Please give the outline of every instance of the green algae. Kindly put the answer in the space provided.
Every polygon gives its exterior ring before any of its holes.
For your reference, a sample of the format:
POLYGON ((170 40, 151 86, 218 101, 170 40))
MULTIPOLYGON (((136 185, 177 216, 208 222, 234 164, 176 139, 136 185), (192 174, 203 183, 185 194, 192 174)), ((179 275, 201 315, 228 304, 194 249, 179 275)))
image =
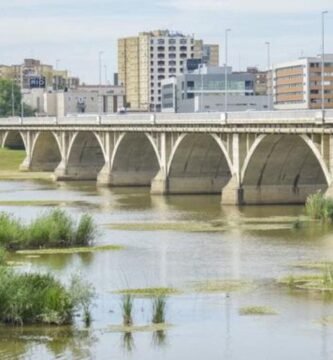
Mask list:
POLYGON ((270 307, 262 306, 246 306, 248 307, 243 307, 239 309, 239 314, 245 316, 253 316, 272 315, 277 315, 277 312, 271 308, 270 307))
POLYGON ((176 289, 172 288, 161 287, 157 287, 155 288, 146 288, 126 289, 116 291, 113 293, 124 295, 131 295, 135 297, 154 297, 167 296, 180 294, 180 291, 176 289))
POLYGON ((192 288, 195 292, 206 293, 223 293, 236 292, 248 290, 254 285, 252 283, 241 280, 208 280, 206 281, 200 281, 192 283, 192 288))
POLYGON ((16 254, 23 255, 46 255, 67 254, 90 253, 100 251, 118 251, 124 249, 124 247, 120 245, 103 245, 99 246, 89 246, 85 247, 65 248, 60 248, 44 249, 22 250, 16 251, 16 254))
POLYGON ((123 333, 144 332, 149 332, 164 331, 170 328, 172 325, 165 323, 161 323, 157 324, 137 325, 126 326, 124 325, 112 325, 108 326, 107 330, 108 332, 117 333, 123 333))

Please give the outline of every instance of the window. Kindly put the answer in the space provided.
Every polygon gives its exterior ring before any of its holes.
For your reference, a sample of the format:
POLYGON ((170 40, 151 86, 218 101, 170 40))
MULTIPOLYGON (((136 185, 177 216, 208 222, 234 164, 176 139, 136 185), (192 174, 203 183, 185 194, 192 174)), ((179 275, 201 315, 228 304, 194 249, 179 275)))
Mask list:
POLYGON ((157 43, 158 41, 158 45, 159 44, 163 45, 165 43, 164 39, 158 39, 157 43))
POLYGON ((175 59, 176 58, 176 54, 174 53, 169 53, 169 59, 175 59))
POLYGON ((163 46, 158 46, 157 50, 160 51, 165 51, 165 47, 163 46))
POLYGON ((169 66, 176 66, 176 61, 172 60, 169 61, 169 66))
POLYGON ((168 50, 169 48, 169 51, 176 51, 176 47, 174 46, 169 46, 168 50))
POLYGON ((180 51, 187 51, 187 47, 185 46, 180 46, 180 51))
POLYGON ((180 39, 180 44, 187 44, 187 39, 183 38, 184 39, 180 39))
POLYGON ((176 44, 176 40, 174 39, 169 39, 169 44, 176 44))
POLYGON ((161 53, 159 54, 158 55, 158 59, 164 59, 165 57, 166 56, 162 53, 161 53))
POLYGON ((158 61, 158 66, 164 66, 165 64, 166 63, 162 60, 160 61, 158 61))

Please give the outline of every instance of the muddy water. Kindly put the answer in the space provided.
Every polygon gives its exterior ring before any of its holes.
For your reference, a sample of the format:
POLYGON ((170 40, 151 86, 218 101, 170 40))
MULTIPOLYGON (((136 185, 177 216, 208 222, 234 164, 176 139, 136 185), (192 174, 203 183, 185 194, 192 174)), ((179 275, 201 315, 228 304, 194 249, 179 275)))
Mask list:
MULTIPOLYGON (((87 330, 78 317, 75 326, 61 328, 51 327, 27 327, 22 328, 0 327, 0 359, 133 359, 148 360, 165 359, 170 360, 189 359, 193 360, 210 359, 333 359, 333 325, 325 325, 319 320, 333 314, 333 302, 316 294, 292 292, 276 285, 275 279, 291 273, 301 272, 291 265, 300 262, 333 259, 333 232, 331 228, 308 223, 298 230, 293 229, 292 223, 303 213, 303 207, 221 207, 218 196, 151 197, 147 189, 96 189, 95 184, 52 184, 27 181, 1 181, 0 186, 0 211, 9 211, 27 221, 48 208, 34 201, 55 202, 75 215, 88 211, 95 217, 100 229, 98 244, 114 244, 125 245, 122 251, 107 251, 84 254, 48 255, 32 257, 14 255, 11 259, 24 263, 16 270, 51 272, 66 283, 72 273, 78 272, 95 287, 97 296, 92 311, 93 323, 87 330), (162 287, 163 286, 178 288, 182 293, 168 297, 166 314, 167 322, 172 325, 163 333, 139 332, 127 335, 111 331, 111 325, 121 324, 120 296, 114 292, 126 288, 162 287), (195 291, 195 285, 210 280, 225 280, 240 279, 252 285, 241 291, 223 292, 195 291), (241 316, 238 309, 251 305, 269 306, 279 314, 273 316, 241 316)), ((137 298, 135 302, 134 324, 149 324, 151 320, 151 299, 137 298)))

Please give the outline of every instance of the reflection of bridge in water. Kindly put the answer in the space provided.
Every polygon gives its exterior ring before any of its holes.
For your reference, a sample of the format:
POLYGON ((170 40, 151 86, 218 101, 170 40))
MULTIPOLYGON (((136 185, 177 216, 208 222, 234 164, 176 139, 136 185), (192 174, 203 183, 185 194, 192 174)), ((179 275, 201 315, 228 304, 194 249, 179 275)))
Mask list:
POLYGON ((26 149, 26 157, 20 169, 31 171, 53 171, 56 180, 96 180, 100 185, 121 186, 151 186, 152 194, 181 194, 222 193, 222 204, 303 203, 308 194, 319 190, 331 192, 333 172, 333 111, 327 111, 324 120, 320 111, 276 111, 272 112, 249 112, 224 114, 216 113, 181 114, 137 114, 56 118, 18 118, 0 119, 0 139, 2 147, 26 149))

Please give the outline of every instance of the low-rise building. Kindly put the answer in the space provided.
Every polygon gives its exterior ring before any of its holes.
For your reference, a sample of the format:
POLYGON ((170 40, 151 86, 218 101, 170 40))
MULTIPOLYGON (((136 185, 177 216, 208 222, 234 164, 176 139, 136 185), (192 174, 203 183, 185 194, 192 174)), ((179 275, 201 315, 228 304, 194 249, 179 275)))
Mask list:
MULTIPOLYGON (((322 56, 310 57, 300 58, 296 60, 274 65, 273 68, 273 88, 274 108, 279 110, 288 109, 320 109, 322 106, 322 56)), ((324 104, 325 108, 333 108, 333 54, 324 54, 324 104)))
POLYGON ((56 89, 69 89, 77 87, 79 84, 79 79, 76 77, 71 77, 67 70, 62 70, 54 69, 53 65, 43 64, 40 60, 34 59, 24 59, 23 64, 13 65, 0 65, 0 78, 4 78, 12 80, 22 89, 41 88, 58 90, 56 89))
POLYGON ((39 115, 52 116, 57 116, 61 117, 71 114, 99 114, 114 113, 125 107, 125 101, 124 88, 121 86, 103 86, 87 85, 85 86, 80 86, 75 89, 71 89, 67 91, 47 91, 43 89, 35 89, 25 90, 23 93, 23 98, 25 103, 35 109, 39 115))
POLYGON ((265 95, 256 95, 256 82, 257 74, 250 72, 237 72, 233 73, 231 67, 227 67, 227 110, 226 108, 225 67, 220 67, 200 66, 199 69, 184 74, 171 79, 167 79, 162 82, 162 112, 179 112, 228 111, 257 110, 268 110, 272 107, 269 98, 265 95))

